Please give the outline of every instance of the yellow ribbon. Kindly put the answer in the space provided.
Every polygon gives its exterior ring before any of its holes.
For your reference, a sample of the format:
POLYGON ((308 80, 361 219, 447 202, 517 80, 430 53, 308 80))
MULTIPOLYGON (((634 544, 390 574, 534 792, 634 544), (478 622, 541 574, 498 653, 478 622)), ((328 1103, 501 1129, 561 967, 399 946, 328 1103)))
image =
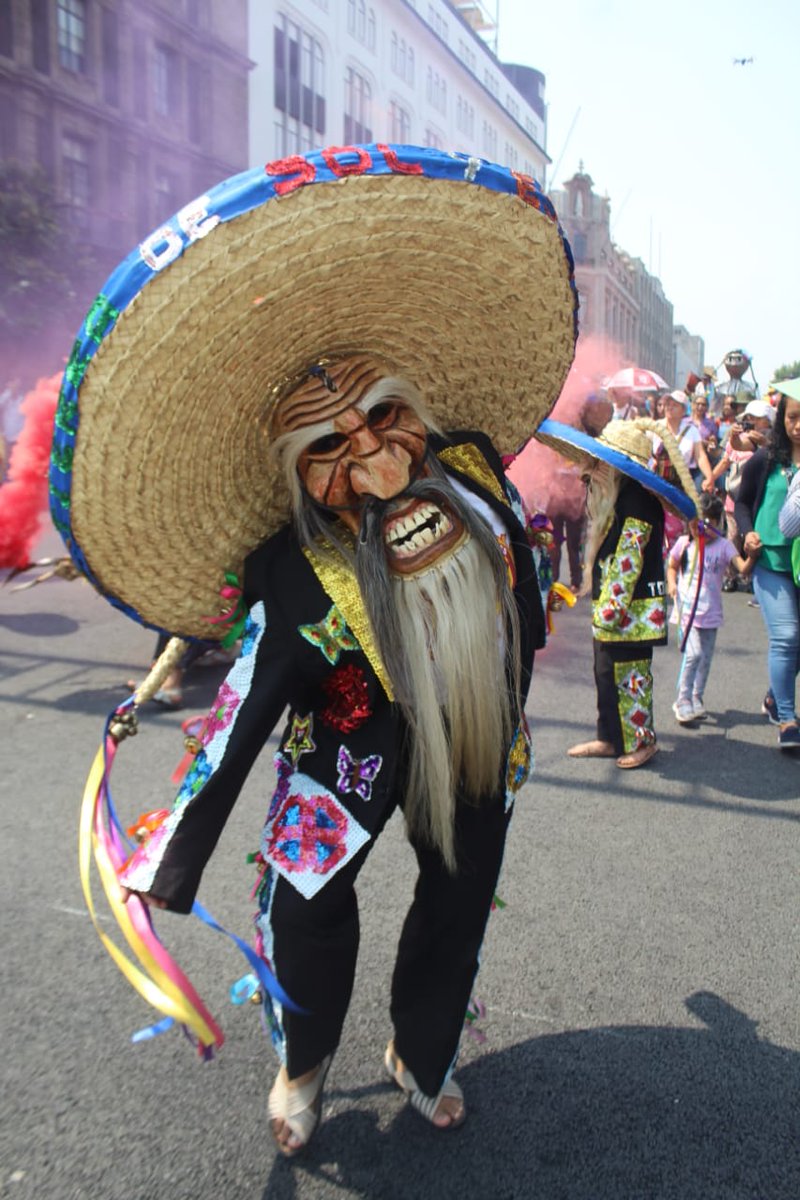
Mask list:
POLYGON ((156 960, 135 928, 121 894, 121 887, 112 863, 98 841, 94 828, 94 818, 105 770, 104 752, 102 746, 98 751, 86 782, 81 810, 79 840, 79 868, 81 884, 88 912, 101 942, 128 982, 152 1007, 187 1027, 203 1046, 210 1046, 220 1040, 194 1006, 156 960), (103 888, 113 915, 129 946, 141 963, 143 970, 132 961, 100 927, 91 892, 90 875, 92 850, 94 855, 103 888))

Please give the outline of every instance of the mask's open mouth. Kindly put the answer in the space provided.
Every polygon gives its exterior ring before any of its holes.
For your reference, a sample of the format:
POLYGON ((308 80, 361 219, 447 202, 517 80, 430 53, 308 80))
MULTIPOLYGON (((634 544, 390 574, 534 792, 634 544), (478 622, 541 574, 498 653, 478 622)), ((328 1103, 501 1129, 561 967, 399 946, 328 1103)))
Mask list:
POLYGON ((402 511, 390 513, 384 520, 383 536, 391 568, 401 574, 416 573, 436 560, 459 543, 465 530, 459 518, 448 509, 429 500, 421 499, 403 507, 402 511))

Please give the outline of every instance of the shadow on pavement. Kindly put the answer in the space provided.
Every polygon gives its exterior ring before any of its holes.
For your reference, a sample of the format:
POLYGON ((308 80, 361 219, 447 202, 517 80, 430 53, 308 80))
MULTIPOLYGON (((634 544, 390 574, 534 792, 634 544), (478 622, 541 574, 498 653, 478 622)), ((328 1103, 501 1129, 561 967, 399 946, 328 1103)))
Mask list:
POLYGON ((17 634, 33 637, 58 637, 72 634, 78 631, 81 623, 72 618, 56 612, 26 612, 17 614, 0 614, 0 625, 17 634))
POLYGON ((323 1124, 305 1159, 275 1162, 261 1200, 288 1200, 310 1191, 322 1195, 326 1180, 348 1195, 395 1200, 430 1197, 490 1200, 697 1200, 795 1200, 800 1193, 800 1054, 758 1039, 756 1022, 712 993, 698 992, 686 999, 687 1010, 703 1023, 703 1028, 623 1027, 576 1031, 536 1038, 477 1061, 458 1074, 472 1111, 465 1128, 451 1134, 435 1133, 405 1106, 387 1131, 379 1132, 375 1115, 358 1109, 337 1115, 323 1124))

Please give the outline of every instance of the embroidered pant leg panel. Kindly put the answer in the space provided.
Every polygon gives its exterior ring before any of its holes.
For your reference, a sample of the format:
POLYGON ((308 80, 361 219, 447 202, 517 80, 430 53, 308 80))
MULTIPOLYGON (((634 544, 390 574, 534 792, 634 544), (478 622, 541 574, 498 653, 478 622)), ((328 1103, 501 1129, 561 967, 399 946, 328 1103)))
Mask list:
POLYGON ((655 740, 652 715, 652 647, 646 643, 613 643, 594 640, 594 670, 597 695, 597 738, 612 744, 618 756, 635 750, 642 739, 635 738, 636 722, 631 729, 629 712, 633 698, 626 683, 629 673, 626 669, 627 664, 639 663, 644 684, 637 698, 637 709, 646 715, 639 726, 649 741, 655 740))
POLYGON ((480 949, 500 869, 510 813, 505 813, 502 798, 477 804, 458 803, 456 813, 457 873, 451 876, 437 851, 418 843, 413 843, 420 869, 413 902, 402 931, 392 983, 391 1010, 397 1053, 414 1075, 423 1092, 435 1097, 454 1064, 467 1008, 478 967, 480 949))
POLYGON ((388 805, 374 836, 311 899, 307 899, 290 883, 276 872, 272 872, 272 895, 264 891, 268 906, 259 923, 264 934, 265 951, 283 988, 296 1004, 308 1011, 308 1015, 297 1014, 269 1003, 267 1016, 272 1029, 273 1041, 286 1065, 289 1078, 293 1079, 314 1068, 337 1047, 351 996, 359 942, 359 922, 357 901, 354 885, 358 872, 393 808, 388 805))

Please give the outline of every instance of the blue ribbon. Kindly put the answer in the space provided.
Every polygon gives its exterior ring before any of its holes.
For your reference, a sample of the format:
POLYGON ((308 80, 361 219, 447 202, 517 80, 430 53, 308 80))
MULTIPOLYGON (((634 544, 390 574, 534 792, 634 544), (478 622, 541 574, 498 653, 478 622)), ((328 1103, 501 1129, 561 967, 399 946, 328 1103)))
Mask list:
POLYGON ((308 1010, 299 1006, 288 996, 264 961, 247 942, 222 927, 196 899, 190 911, 211 928, 225 935, 234 942, 246 958, 263 990, 284 1007, 291 1011, 300 1015, 309 1015, 308 1010))

